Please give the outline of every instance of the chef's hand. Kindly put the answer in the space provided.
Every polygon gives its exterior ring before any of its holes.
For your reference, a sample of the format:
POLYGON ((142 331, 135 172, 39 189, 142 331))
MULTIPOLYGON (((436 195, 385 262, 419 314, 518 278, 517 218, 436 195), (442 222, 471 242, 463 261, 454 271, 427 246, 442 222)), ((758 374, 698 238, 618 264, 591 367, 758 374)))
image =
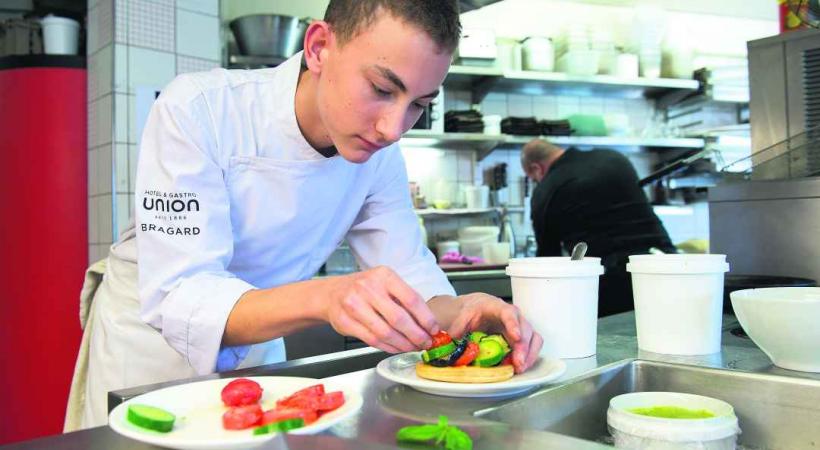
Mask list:
POLYGON ((344 276, 334 277, 324 317, 338 333, 344 335, 357 337, 369 345, 391 353, 407 352, 429 347, 432 341, 431 336, 439 331, 439 326, 432 312, 424 300, 394 272, 384 266, 344 276))
POLYGON ((521 373, 531 367, 538 357, 543 341, 542 337, 535 331, 516 306, 509 304, 498 298, 487 294, 475 293, 456 297, 445 296, 437 297, 430 301, 431 306, 440 318, 442 325, 449 324, 447 331, 452 336, 457 337, 471 331, 484 331, 490 333, 502 333, 510 344, 512 348, 512 360, 516 373, 521 373))

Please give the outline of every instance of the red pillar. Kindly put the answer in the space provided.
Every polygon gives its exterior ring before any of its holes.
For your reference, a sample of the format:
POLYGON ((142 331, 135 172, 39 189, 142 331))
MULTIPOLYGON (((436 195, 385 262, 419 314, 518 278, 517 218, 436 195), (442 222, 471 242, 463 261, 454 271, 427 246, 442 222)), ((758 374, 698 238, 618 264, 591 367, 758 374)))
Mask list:
POLYGON ((82 57, 37 56, 0 58, 0 252, 0 329, 2 405, 0 409, 0 444, 23 440, 61 432, 67 397, 81 335, 78 314, 78 300, 88 256, 87 223, 87 118, 86 73, 82 57))

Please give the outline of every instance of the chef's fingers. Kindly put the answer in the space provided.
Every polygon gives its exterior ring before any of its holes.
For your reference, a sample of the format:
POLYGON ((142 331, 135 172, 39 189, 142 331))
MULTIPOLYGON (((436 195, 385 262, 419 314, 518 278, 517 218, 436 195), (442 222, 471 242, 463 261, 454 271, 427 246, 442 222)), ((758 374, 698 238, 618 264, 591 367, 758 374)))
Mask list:
POLYGON ((457 337, 462 336, 466 333, 472 331, 476 331, 473 326, 475 315, 468 310, 462 309, 461 311, 452 322, 449 328, 448 333, 452 336, 457 337))
POLYGON ((512 342, 522 341, 522 332, 521 323, 522 321, 526 322, 515 305, 505 305, 500 309, 499 318, 505 330, 505 336, 512 342))
POLYGON ((533 356, 537 356, 538 351, 540 347, 536 350, 535 354, 532 353, 532 348, 535 339, 540 339, 537 333, 535 333, 530 324, 522 316, 520 319, 521 339, 513 345, 513 363, 517 373, 521 373, 528 369, 534 360, 533 356))
POLYGON ((416 322, 430 335, 434 335, 440 331, 439 325, 432 311, 421 296, 401 279, 396 273, 389 269, 385 269, 382 273, 385 278, 385 286, 389 295, 407 310, 416 322))
POLYGON ((430 347, 432 343, 431 335, 417 323, 407 310, 403 308, 395 301, 387 295, 380 295, 375 297, 372 304, 380 316, 395 330, 402 335, 414 345, 416 349, 425 349, 430 347))
POLYGON ((359 339, 369 346, 377 348, 390 353, 401 353, 402 351, 386 342, 381 341, 365 326, 352 317, 346 314, 336 318, 336 322, 343 334, 353 336, 359 339))
POLYGON ((523 370, 527 370, 535 363, 539 356, 540 351, 543 345, 543 339, 539 333, 534 332, 530 341, 530 345, 529 350, 524 366, 523 370))
POLYGON ((359 291, 359 295, 351 295, 345 298, 344 302, 345 306, 344 310, 353 318, 367 329, 379 342, 384 343, 403 352, 413 351, 419 348, 395 329, 380 315, 376 308, 376 304, 380 301, 377 294, 365 288, 359 291))

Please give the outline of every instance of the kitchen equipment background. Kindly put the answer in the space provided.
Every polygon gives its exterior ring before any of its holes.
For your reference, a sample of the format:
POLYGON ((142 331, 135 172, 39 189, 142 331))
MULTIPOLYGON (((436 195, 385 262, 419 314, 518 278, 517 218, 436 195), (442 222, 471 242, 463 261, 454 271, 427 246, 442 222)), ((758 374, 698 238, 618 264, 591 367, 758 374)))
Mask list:
POLYGON ((257 56, 270 56, 282 58, 287 58, 302 50, 305 32, 308 24, 307 20, 292 16, 260 14, 239 17, 231 21, 229 25, 234 35, 241 54, 257 56))

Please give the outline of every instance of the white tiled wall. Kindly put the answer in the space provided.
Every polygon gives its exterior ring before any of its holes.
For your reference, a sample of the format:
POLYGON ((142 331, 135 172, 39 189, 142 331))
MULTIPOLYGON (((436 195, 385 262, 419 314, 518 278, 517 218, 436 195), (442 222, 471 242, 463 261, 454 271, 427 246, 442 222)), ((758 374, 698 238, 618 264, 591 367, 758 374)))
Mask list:
POLYGON ((98 260, 106 255, 111 244, 128 224, 132 211, 136 164, 138 155, 135 102, 135 89, 145 86, 161 89, 179 73, 212 69, 220 65, 219 0, 88 0, 88 53, 89 149, 88 153, 89 175, 89 225, 90 261, 98 260))

